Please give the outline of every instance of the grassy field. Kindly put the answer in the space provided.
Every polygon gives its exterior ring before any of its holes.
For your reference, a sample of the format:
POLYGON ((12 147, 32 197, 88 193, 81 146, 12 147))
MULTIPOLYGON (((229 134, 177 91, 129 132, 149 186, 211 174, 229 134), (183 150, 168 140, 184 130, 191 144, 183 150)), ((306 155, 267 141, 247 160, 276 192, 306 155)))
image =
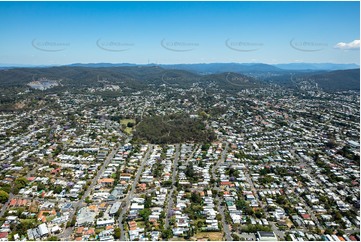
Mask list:
POLYGON ((287 219, 286 222, 287 225, 290 229, 293 224, 291 220, 287 219))
MULTIPOLYGON (((135 124, 135 120, 133 119, 122 119, 120 122, 121 125, 125 124, 123 125, 128 126, 126 125, 130 122, 135 124)), ((124 131, 125 133, 130 134, 132 132, 132 128, 126 127, 124 131)))
POLYGON ((198 233, 194 236, 198 239, 203 238, 208 238, 212 241, 222 241, 223 235, 223 233, 221 232, 201 232, 199 233, 198 233))

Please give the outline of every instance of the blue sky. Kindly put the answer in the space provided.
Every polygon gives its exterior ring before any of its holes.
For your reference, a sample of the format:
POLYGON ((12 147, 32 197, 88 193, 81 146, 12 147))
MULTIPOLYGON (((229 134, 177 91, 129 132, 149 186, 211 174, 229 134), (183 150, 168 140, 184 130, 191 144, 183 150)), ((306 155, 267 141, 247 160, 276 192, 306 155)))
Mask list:
POLYGON ((360 55, 359 47, 360 33, 360 11, 359 2, 0 2, 0 64, 19 64, 42 65, 107 62, 112 63, 191 63, 233 62, 247 63, 251 62, 274 63, 307 62, 359 63, 360 55))

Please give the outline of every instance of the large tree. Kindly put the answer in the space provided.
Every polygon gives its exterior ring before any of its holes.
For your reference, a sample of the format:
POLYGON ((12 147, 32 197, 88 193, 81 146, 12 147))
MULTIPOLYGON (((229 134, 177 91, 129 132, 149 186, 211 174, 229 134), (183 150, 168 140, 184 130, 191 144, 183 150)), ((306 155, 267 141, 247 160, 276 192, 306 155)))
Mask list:
POLYGON ((7 202, 9 198, 9 194, 6 192, 2 190, 0 190, 0 202, 2 203, 6 203, 7 202))

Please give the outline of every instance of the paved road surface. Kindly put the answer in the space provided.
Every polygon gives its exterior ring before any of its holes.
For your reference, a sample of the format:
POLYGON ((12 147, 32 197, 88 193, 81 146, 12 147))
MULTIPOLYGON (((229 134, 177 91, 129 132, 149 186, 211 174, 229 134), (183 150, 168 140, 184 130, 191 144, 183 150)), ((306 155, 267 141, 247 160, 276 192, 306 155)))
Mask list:
MULTIPOLYGON (((14 194, 10 193, 9 195, 9 199, 8 200, 3 206, 0 211, 0 217, 3 217, 6 211, 6 209, 8 206, 11 200, 15 197, 14 194)), ((34 164, 35 166, 31 171, 30 170, 26 176, 28 178, 32 176, 37 170, 38 168, 38 164, 34 164)), ((21 198, 23 197, 18 197, 21 198)))
MULTIPOLYGON (((250 184, 251 188, 252 191, 255 197, 259 203, 261 207, 265 213, 267 216, 268 214, 267 209, 265 205, 262 201, 262 200, 257 191, 254 185, 253 181, 250 176, 248 172, 245 172, 246 181, 250 184)), ((284 240, 285 234, 284 236, 284 232, 279 230, 277 226, 276 227, 275 222, 273 222, 269 221, 269 225, 270 224, 273 231, 277 236, 280 240, 284 240)))
POLYGON ((174 203, 173 199, 173 195, 174 191, 176 188, 174 184, 175 184, 177 176, 177 173, 178 161, 180 153, 180 145, 178 144, 177 143, 176 148, 175 155, 173 163, 172 180, 172 188, 169 194, 168 195, 168 199, 166 213, 165 225, 165 229, 168 229, 169 227, 169 221, 170 217, 167 215, 169 215, 174 203))
MULTIPOLYGON (((311 174, 312 169, 307 161, 302 158, 297 154, 296 154, 295 150, 291 150, 292 154, 297 158, 299 163, 298 165, 304 167, 305 174, 307 174, 319 185, 323 183, 315 176, 311 174)), ((325 230, 325 227, 321 225, 321 224, 318 219, 315 215, 313 211, 310 207, 302 197, 299 197, 301 201, 301 203, 305 205, 305 208, 308 213, 311 217, 312 219, 315 223, 317 227, 321 230, 325 230)))
MULTIPOLYGON (((224 209, 221 205, 220 207, 221 199, 217 194, 216 198, 215 200, 219 201, 217 206, 218 208, 218 210, 221 216, 221 221, 223 226, 223 230, 225 233, 225 239, 228 241, 233 241, 229 227, 229 224, 227 224, 225 218, 224 209)), ((217 180, 217 178, 215 174, 216 170, 224 161, 225 160, 228 148, 228 143, 225 143, 225 145, 224 149, 221 154, 221 156, 217 163, 211 168, 212 178, 215 180, 217 180)), ((214 188, 217 188, 217 184, 215 182, 214 184, 214 188)))
MULTIPOLYGON (((75 212, 82 206, 86 197, 89 196, 94 187, 106 168, 113 158, 117 151, 118 151, 119 147, 115 147, 107 157, 104 162, 101 168, 97 173, 97 175, 93 178, 91 183, 87 190, 85 192, 81 199, 75 204, 73 209, 69 216, 69 218, 70 222, 75 215, 75 212)), ((65 226, 64 229, 64 231, 58 237, 66 240, 70 240, 69 235, 69 229, 65 230, 65 226)))
POLYGON ((6 211, 6 209, 8 206, 11 200, 12 200, 14 196, 11 192, 9 195, 9 199, 8 200, 3 206, 1 209, 0 214, 1 219, 4 215, 6 211))
POLYGON ((139 168, 137 172, 130 191, 127 195, 125 199, 126 203, 125 206, 122 207, 122 210, 120 214, 118 222, 121 232, 120 242, 121 241, 125 241, 125 231, 123 225, 123 218, 125 214, 128 210, 130 206, 130 203, 132 199, 141 174, 144 168, 145 164, 149 157, 149 156, 153 149, 153 145, 150 145, 147 152, 142 160, 139 168))
POLYGON ((218 204, 218 209, 221 215, 221 219, 223 227, 223 231, 225 232, 225 237, 226 241, 232 241, 233 239, 231 235, 230 228, 229 229, 229 224, 226 223, 225 219, 224 208, 218 204))

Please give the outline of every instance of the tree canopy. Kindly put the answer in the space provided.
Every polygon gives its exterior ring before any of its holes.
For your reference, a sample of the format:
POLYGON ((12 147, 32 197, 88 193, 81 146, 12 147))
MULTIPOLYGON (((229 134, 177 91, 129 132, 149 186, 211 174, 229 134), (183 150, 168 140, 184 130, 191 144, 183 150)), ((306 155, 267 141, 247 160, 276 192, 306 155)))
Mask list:
POLYGON ((146 117, 136 126, 136 130, 134 133, 134 137, 140 139, 146 140, 149 142, 157 144, 176 143, 189 142, 208 143, 214 140, 216 137, 213 131, 209 129, 206 129, 206 126, 202 120, 198 118, 191 118, 185 114, 171 114, 173 115, 157 116, 157 115, 146 117))

